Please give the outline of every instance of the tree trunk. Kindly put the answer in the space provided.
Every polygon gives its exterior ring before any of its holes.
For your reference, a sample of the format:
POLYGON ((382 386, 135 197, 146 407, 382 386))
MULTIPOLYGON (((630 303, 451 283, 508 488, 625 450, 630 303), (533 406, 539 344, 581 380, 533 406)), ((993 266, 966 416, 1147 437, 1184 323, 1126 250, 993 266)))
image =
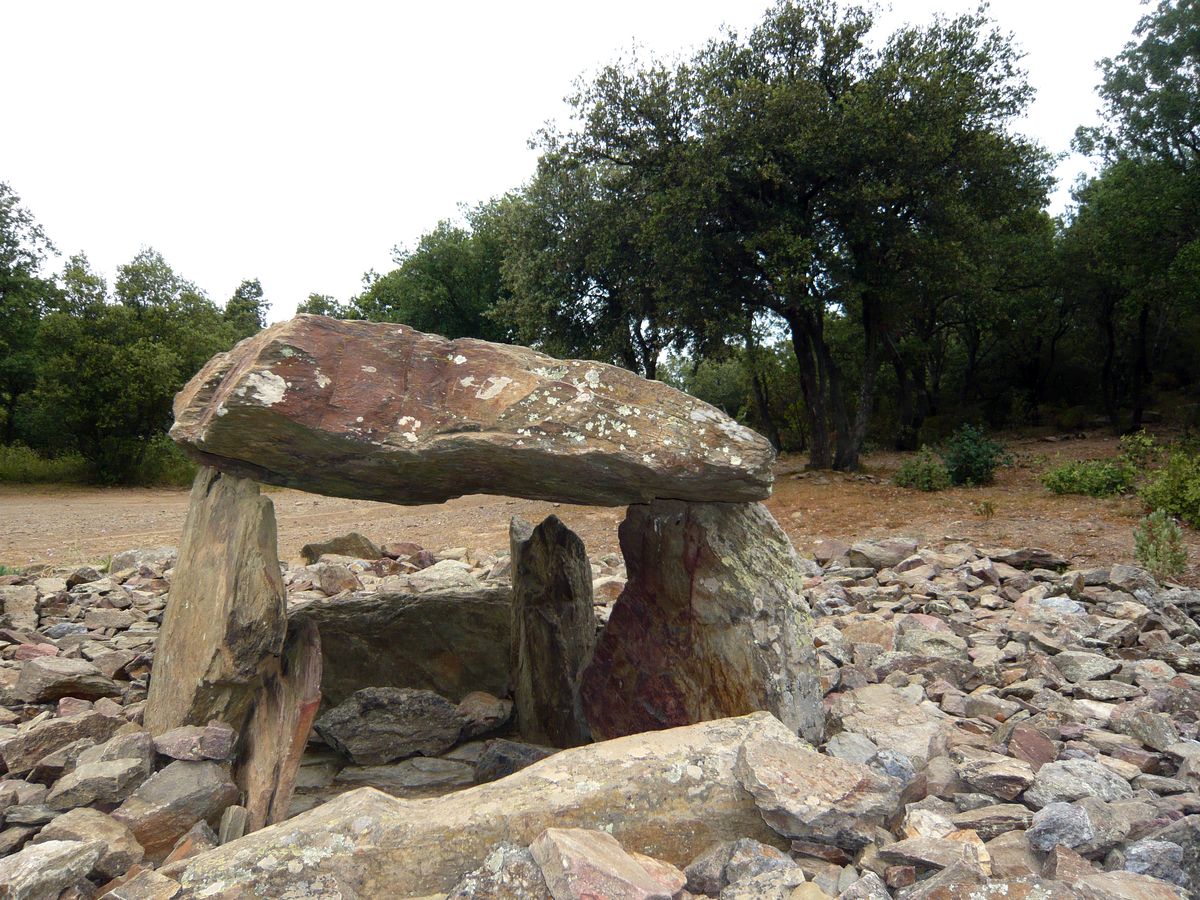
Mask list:
POLYGON ((754 337, 752 325, 748 322, 744 332, 746 344, 746 359, 750 377, 755 405, 758 417, 765 431, 765 435, 777 453, 782 450, 782 443, 779 429, 771 413, 768 389, 759 367, 761 351, 754 337))
POLYGON ((797 359, 801 389, 805 405, 805 415, 808 427, 810 468, 829 468, 832 462, 831 445, 824 394, 817 372, 812 336, 802 313, 797 310, 789 309, 785 317, 788 324, 794 352, 797 359))
POLYGON ((1132 392, 1132 415, 1131 430, 1135 431, 1142 427, 1146 398, 1146 385, 1150 377, 1148 344, 1149 304, 1143 302, 1139 310, 1136 357, 1133 375, 1132 392))
POLYGON ((1113 429, 1119 431, 1119 415, 1117 403, 1115 379, 1116 336, 1113 303, 1105 303, 1104 311, 1105 315, 1102 324, 1105 337, 1105 354, 1101 372, 1101 381, 1102 393, 1106 414, 1113 429))

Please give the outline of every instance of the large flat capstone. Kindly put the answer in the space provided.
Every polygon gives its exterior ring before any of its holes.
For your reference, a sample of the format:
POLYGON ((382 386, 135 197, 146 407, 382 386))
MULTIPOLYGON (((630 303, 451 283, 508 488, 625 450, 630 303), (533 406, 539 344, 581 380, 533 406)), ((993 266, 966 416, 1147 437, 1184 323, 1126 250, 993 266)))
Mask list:
POLYGON ((555 359, 527 348, 466 339, 448 340, 400 325, 302 315, 264 330, 211 360, 176 397, 172 437, 196 460, 227 472, 321 494, 411 504, 439 502, 465 494, 483 493, 596 505, 622 505, 660 498, 718 501, 754 501, 770 495, 774 454, 766 440, 708 405, 666 385, 602 363, 555 359))

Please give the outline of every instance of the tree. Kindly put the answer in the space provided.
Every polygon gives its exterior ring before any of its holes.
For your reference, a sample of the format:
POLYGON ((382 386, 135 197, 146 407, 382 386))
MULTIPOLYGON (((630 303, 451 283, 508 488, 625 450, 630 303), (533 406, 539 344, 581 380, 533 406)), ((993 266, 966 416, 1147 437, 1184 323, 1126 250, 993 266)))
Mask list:
POLYGON ((266 312, 269 305, 264 299, 261 285, 258 279, 248 279, 242 281, 226 305, 222 317, 232 328, 238 339, 253 335, 266 326, 266 312))
POLYGON ((349 309, 331 296, 313 292, 304 301, 298 304, 296 312, 300 314, 308 314, 321 315, 341 319, 349 318, 349 309))
POLYGON ((510 337, 505 323, 489 314, 502 299, 501 266, 504 253, 497 222, 506 202, 500 199, 468 210, 466 228, 443 219, 434 229, 422 235, 414 249, 395 248, 394 259, 398 267, 383 275, 369 271, 364 278, 364 291, 350 302, 350 314, 356 318, 404 323, 420 331, 437 333, 449 338, 470 337, 502 342, 510 337))
POLYGON ((57 252, 30 212, 22 205, 19 197, 7 183, 0 182, 0 438, 7 444, 15 437, 16 410, 20 401, 36 384, 37 359, 34 344, 39 323, 47 307, 56 300, 54 284, 39 274, 45 259, 57 252))

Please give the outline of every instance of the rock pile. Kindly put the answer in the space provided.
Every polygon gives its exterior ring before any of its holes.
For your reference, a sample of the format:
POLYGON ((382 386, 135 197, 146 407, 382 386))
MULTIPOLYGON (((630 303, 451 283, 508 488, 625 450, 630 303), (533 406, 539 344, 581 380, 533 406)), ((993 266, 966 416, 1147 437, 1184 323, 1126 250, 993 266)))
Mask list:
MULTIPOLYGON (((111 897, 275 895, 302 883, 365 898, 387 883, 395 896, 578 897, 602 888, 612 896, 831 897, 1184 897, 1200 888, 1200 625, 1200 592, 1159 585, 1143 571, 1123 565, 1070 572, 1053 556, 952 545, 935 550, 900 540, 814 548, 824 564, 803 563, 827 722, 825 743, 814 754, 768 714, 633 736, 558 752, 521 742, 509 701, 481 693, 452 696, 414 685, 359 686, 322 713, 298 774, 293 820, 242 836, 246 816, 231 765, 237 734, 226 724, 182 727, 153 738, 140 724, 166 589, 176 572, 170 550, 120 572, 41 570, 1 579, 5 612, 34 627, 0 630, 4 828, 0 832, 0 888, 19 896, 95 896, 102 885, 111 897), (364 751, 385 716, 383 754, 364 751)), ((509 591, 504 554, 408 549, 373 561, 331 556, 284 571, 291 619, 347 604, 407 605, 426 597, 509 591), (321 567, 337 565, 354 574, 355 588, 327 594, 319 588, 321 567), (388 578, 428 578, 403 595, 388 578)), ((591 564, 592 585, 619 583, 626 573, 614 559, 591 564)), ((612 605, 596 591, 598 626, 612 605)))

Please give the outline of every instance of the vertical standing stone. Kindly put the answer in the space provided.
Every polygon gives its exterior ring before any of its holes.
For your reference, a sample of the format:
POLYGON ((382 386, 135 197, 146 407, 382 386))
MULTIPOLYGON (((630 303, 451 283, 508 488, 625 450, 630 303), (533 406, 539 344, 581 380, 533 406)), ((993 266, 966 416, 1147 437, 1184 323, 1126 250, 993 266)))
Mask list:
POLYGON ((285 594, 278 560, 276 526, 272 501, 260 495, 256 482, 203 467, 194 480, 182 541, 154 661, 145 718, 146 729, 156 735, 181 725, 203 725, 216 718, 241 731, 262 686, 265 673, 277 668, 285 632, 285 594))
POLYGON ((580 701, 580 679, 594 649, 596 624, 592 601, 591 569, 582 540, 552 514, 535 528, 515 517, 510 524, 513 593, 511 643, 513 694, 521 734, 529 741, 567 748, 586 743, 590 738, 580 701))
POLYGON ((267 674, 246 726, 235 778, 243 793, 247 814, 247 831, 253 831, 286 818, 303 752, 321 701, 322 656, 319 632, 315 623, 308 621, 290 624, 280 664, 267 674))
POLYGON ((583 680, 582 698, 592 735, 599 740, 765 710, 811 741, 819 740, 823 727, 820 688, 811 632, 811 614, 801 591, 805 568, 782 530, 762 504, 661 501, 630 506, 618 533, 629 576, 626 588, 616 602, 583 680))

